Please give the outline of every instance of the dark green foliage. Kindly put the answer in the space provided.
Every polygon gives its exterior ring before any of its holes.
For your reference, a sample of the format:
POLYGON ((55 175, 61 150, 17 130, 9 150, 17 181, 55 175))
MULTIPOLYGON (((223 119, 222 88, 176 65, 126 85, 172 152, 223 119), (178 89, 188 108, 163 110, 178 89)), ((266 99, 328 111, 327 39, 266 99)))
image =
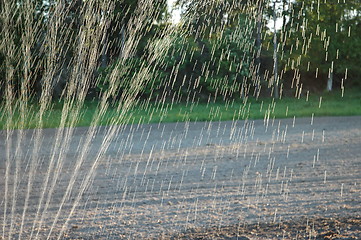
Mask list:
MULTIPOLYGON (((146 87, 140 96, 145 98, 186 100, 196 98, 202 100, 213 98, 228 98, 247 95, 255 75, 254 63, 258 64, 255 52, 256 28, 254 12, 256 1, 206 1, 179 0, 178 4, 184 7, 183 19, 185 23, 173 36, 164 36, 160 33, 167 27, 167 10, 166 0, 154 0, 155 14, 142 22, 142 28, 135 38, 137 42, 128 57, 123 56, 124 45, 129 36, 133 18, 139 15, 139 0, 117 0, 112 7, 106 37, 107 41, 99 44, 102 54, 99 58, 99 72, 94 72, 93 81, 98 96, 110 86, 106 76, 116 67, 122 68, 118 77, 119 92, 112 96, 120 95, 131 79, 145 66, 150 66, 152 79, 146 80, 146 87), (151 55, 148 46, 157 41, 163 41, 165 37, 174 39, 170 49, 156 61, 148 62, 151 55)), ((336 0, 320 1, 304 0, 281 0, 283 4, 292 3, 292 10, 279 9, 291 19, 279 34, 279 56, 284 84, 290 87, 296 73, 308 80, 309 89, 323 88, 331 68, 334 74, 337 85, 346 84, 361 85, 361 3, 357 0, 336 0)), ((6 81, 6 76, 10 69, 15 69, 11 81, 15 95, 19 93, 24 77, 24 64, 23 38, 26 27, 26 11, 14 11, 11 20, 0 15, 0 93, 3 98, 6 81), (5 25, 12 37, 8 42, 4 42, 5 34, 5 25), (9 46, 14 48, 13 55, 7 54, 9 46)), ((60 97, 72 72, 71 65, 77 50, 76 38, 84 21, 82 13, 86 1, 78 0, 74 1, 66 0, 64 6, 66 10, 56 35, 55 44, 59 52, 54 60, 55 67, 53 75, 54 87, 53 95, 60 97)), ((29 89, 30 96, 41 95, 43 81, 49 62, 49 28, 57 0, 47 1, 36 0, 32 2, 34 9, 32 17, 37 24, 30 42, 32 66, 27 67, 31 70, 29 89)), ((272 71, 272 47, 265 50, 268 43, 272 43, 270 38, 263 43, 261 70, 272 71), (269 66, 262 66, 265 59, 269 66)), ((22 9, 24 1, 17 0, 17 6, 22 9)), ((4 14, 4 3, 0 2, 0 12, 4 14)), ((271 17, 265 16, 264 23, 271 17)), ((266 88, 267 82, 263 80, 263 84, 266 88)))
POLYGON ((170 74, 170 79, 173 79, 172 88, 178 90, 182 96, 186 96, 193 92, 204 98, 208 98, 211 94, 214 96, 218 94, 224 97, 231 97, 237 95, 240 91, 242 82, 249 76, 249 67, 251 59, 251 53, 245 49, 251 40, 235 29, 228 29, 223 32, 222 37, 218 38, 205 38, 201 39, 190 36, 177 39, 166 57, 164 70, 170 74))
POLYGON ((286 26, 285 33, 282 35, 284 44, 281 49, 284 54, 283 61, 284 71, 292 71, 297 70, 302 75, 307 76, 309 86, 323 86, 325 88, 327 78, 333 73, 338 88, 343 84, 353 82, 353 84, 359 84, 361 80, 361 68, 359 67, 361 63, 361 3, 357 0, 351 0, 343 1, 335 0, 321 1, 319 5, 317 1, 305 0, 297 1, 293 4, 293 13, 292 19, 286 26))
MULTIPOLYGON (((211 99, 224 98, 229 98, 245 94, 246 86, 249 82, 250 70, 249 71, 254 49, 253 46, 252 33, 246 30, 249 23, 245 15, 239 15, 238 24, 230 25, 222 31, 212 34, 206 38, 197 37, 187 31, 183 34, 173 34, 173 36, 166 36, 172 38, 172 43, 165 55, 152 64, 152 79, 148 81, 147 85, 142 93, 142 97, 156 99, 166 99, 174 101, 191 100, 198 100, 205 101, 211 99)), ((122 74, 118 76, 118 81, 126 85, 131 80, 135 73, 139 72, 142 66, 151 64, 146 59, 151 53, 147 52, 145 47, 143 51, 139 51, 137 55, 127 60, 120 66, 122 74)), ((108 85, 107 74, 111 72, 117 64, 116 63, 103 71, 102 77, 98 85, 98 90, 106 90, 108 85)), ((153 38, 148 37, 148 41, 145 46, 149 45, 151 41, 167 41, 167 39, 157 39, 155 30, 154 29, 153 38)))

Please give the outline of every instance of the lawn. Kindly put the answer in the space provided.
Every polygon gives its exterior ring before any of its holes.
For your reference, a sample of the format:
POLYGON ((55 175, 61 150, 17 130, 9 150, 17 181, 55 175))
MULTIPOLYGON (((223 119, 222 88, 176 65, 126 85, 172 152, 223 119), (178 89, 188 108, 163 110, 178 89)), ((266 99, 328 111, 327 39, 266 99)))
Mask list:
MULTIPOLYGON (((179 103, 175 104, 167 103, 154 103, 145 101, 139 102, 124 114, 120 114, 117 110, 116 106, 109 106, 107 109, 95 123, 93 119, 99 107, 99 102, 93 101, 87 101, 79 111, 70 112, 64 122, 64 126, 79 126, 102 125, 119 124, 124 123, 129 124, 148 123, 171 122, 196 121, 217 121, 249 119, 285 118, 319 116, 344 116, 361 115, 361 91, 354 90, 347 92, 342 97, 340 93, 335 92, 318 95, 305 96, 299 99, 290 97, 281 99, 263 98, 257 99, 251 98, 211 103, 179 103), (72 119, 76 121, 71 122, 72 119)), ((29 104, 23 117, 21 117, 21 111, 15 110, 11 118, 3 106, 1 108, 0 129, 5 129, 7 125, 11 128, 35 128, 39 127, 39 108, 38 104, 29 104)), ((64 105, 62 102, 55 102, 51 108, 47 110, 41 127, 46 128, 54 128, 60 126, 62 118, 62 112, 64 105)))

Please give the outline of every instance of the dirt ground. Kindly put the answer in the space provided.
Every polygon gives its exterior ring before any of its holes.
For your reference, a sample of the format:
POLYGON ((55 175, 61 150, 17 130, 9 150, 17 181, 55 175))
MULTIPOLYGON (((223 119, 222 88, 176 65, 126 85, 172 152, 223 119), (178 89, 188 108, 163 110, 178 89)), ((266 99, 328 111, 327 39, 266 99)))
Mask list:
POLYGON ((225 226, 219 227, 190 229, 181 233, 177 233, 171 236, 164 236, 163 239, 227 239, 231 240, 266 239, 342 239, 360 239, 361 233, 361 218, 340 217, 336 219, 332 218, 321 218, 313 219, 302 218, 295 221, 285 221, 278 223, 260 223, 225 226))
POLYGON ((31 130, 9 134, 0 132, 0 189, 4 194, 0 195, 0 238, 79 239, 280 239, 360 239, 361 189, 361 117, 314 117, 316 118, 285 119, 227 122, 211 122, 133 125, 120 128, 116 127, 31 130))

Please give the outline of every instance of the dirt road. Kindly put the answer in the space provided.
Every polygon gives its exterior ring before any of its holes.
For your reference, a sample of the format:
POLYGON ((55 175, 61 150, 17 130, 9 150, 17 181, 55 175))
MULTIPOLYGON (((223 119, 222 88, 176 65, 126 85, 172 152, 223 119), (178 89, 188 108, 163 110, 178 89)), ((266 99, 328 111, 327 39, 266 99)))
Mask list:
POLYGON ((241 229, 254 224, 281 224, 288 221, 300 219, 309 225, 308 219, 345 217, 355 219, 361 215, 361 117, 323 117, 319 118, 285 119, 227 122, 210 122, 137 125, 119 127, 29 130, 8 134, 4 131, 0 133, 0 196, 0 237, 14 237, 28 238, 37 236, 41 239, 59 237, 69 239, 167 238, 192 229, 221 229, 225 226, 237 226, 241 229))

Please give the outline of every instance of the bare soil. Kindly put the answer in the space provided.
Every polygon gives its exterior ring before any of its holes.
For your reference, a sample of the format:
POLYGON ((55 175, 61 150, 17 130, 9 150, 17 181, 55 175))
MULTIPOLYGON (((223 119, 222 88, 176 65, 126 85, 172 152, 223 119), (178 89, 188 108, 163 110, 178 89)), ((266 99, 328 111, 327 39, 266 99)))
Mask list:
POLYGON ((282 119, 228 122, 211 122, 133 125, 122 127, 97 127, 93 133, 90 128, 29 130, 10 133, 0 132, 0 201, 0 238, 79 239, 287 239, 360 239, 361 189, 361 117, 323 117, 319 118, 282 119))
POLYGON ((207 228, 202 228, 190 229, 184 232, 175 234, 171 236, 166 236, 161 239, 226 239, 230 240, 269 239, 318 239, 322 240, 333 239, 360 239, 361 233, 361 217, 353 218, 345 217, 341 217, 336 219, 332 218, 320 218, 314 219, 302 218, 295 221, 285 221, 278 223, 259 223, 227 226, 207 228))

